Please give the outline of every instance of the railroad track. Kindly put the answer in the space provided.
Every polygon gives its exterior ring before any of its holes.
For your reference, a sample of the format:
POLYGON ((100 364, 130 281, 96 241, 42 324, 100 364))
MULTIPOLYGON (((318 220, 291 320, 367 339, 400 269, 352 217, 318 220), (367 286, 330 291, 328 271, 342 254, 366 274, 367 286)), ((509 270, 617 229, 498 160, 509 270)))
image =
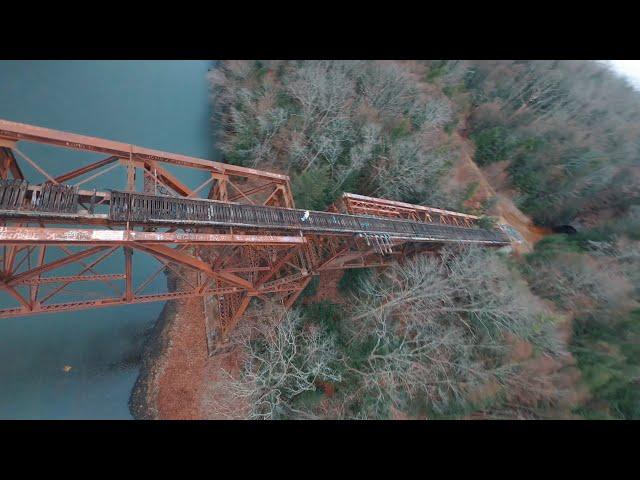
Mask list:
MULTIPOLYGON (((364 215, 353 215, 329 212, 309 211, 277 207, 233 203, 211 200, 182 198, 117 191, 111 191, 108 202, 109 210, 107 217, 109 223, 150 226, 173 226, 186 227, 227 226, 336 235, 356 235, 384 243, 390 239, 403 239, 415 241, 474 243, 489 245, 508 245, 510 241, 506 233, 500 228, 491 231, 480 228, 448 225, 437 222, 421 222, 364 215)), ((69 220, 75 218, 79 221, 89 218, 87 214, 80 212, 80 203, 77 189, 63 185, 46 184, 35 188, 23 182, 10 180, 0 181, 0 216, 15 217, 44 216, 69 220)))
POLYGON ((470 243, 499 244, 509 244, 509 239, 501 229, 491 231, 475 228, 383 218, 365 215, 353 215, 315 211, 309 211, 307 218, 305 210, 230 203, 210 200, 189 199, 114 191, 111 194, 110 219, 115 222, 135 224, 214 226, 234 226, 275 230, 292 230, 312 233, 373 235, 427 241, 454 241, 470 243))

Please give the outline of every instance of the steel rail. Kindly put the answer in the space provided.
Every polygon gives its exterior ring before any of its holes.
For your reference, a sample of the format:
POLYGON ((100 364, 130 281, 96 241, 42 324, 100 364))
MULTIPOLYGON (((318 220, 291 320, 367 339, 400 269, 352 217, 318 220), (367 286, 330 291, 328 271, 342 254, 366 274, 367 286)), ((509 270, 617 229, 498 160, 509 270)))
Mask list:
POLYGON ((395 238, 416 241, 434 241, 509 245, 510 240, 501 229, 489 230, 478 228, 448 225, 432 222, 419 222, 408 220, 315 211, 309 211, 307 219, 305 210, 230 203, 203 199, 180 199, 172 197, 113 191, 111 195, 110 212, 109 217, 114 222, 128 223, 132 225, 230 226, 277 229, 330 234, 362 234, 385 235, 395 238))

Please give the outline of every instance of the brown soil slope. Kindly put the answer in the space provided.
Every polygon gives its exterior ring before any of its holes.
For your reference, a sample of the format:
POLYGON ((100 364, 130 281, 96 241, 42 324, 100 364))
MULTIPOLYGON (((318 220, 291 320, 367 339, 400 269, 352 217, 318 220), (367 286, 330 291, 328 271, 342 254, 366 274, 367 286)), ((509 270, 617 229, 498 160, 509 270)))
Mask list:
POLYGON ((508 186, 505 169, 508 163, 504 162, 496 163, 485 169, 481 169, 473 160, 474 152, 474 145, 470 140, 456 133, 452 134, 459 137, 459 143, 462 147, 459 162, 455 168, 452 180, 460 186, 467 185, 472 182, 478 182, 478 187, 470 202, 478 203, 495 196, 496 202, 489 213, 501 218, 501 222, 507 223, 517 230, 526 242, 515 250, 522 252, 530 251, 535 243, 551 231, 534 225, 531 219, 522 212, 511 199, 515 193, 508 186))

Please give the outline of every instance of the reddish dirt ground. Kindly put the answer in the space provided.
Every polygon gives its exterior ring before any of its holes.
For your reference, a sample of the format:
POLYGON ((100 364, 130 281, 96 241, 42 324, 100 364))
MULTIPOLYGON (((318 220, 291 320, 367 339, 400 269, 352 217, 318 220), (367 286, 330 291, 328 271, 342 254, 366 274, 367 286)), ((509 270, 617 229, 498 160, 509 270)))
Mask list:
POLYGON ((197 298, 178 301, 176 314, 169 332, 169 343, 163 359, 163 367, 158 379, 158 392, 157 403, 160 419, 198 419, 203 417, 199 407, 200 392, 206 361, 208 357, 204 317, 202 311, 202 299, 197 298))
POLYGON ((187 420, 194 419, 221 419, 236 418, 241 410, 238 400, 231 398, 224 386, 228 371, 233 375, 240 371, 240 361, 237 350, 209 357, 207 348, 204 313, 201 297, 176 302, 176 311, 168 333, 169 342, 162 356, 162 364, 155 381, 157 385, 156 403, 159 418, 187 420))
POLYGON ((322 272, 319 276, 319 283, 315 295, 314 295, 303 300, 304 304, 320 302, 326 300, 335 303, 343 303, 347 300, 340 294, 338 284, 344 272, 341 270, 331 270, 322 272))
POLYGON ((245 418, 246 403, 232 396, 226 385, 231 376, 236 377, 240 372, 242 360, 238 349, 230 352, 212 356, 207 359, 204 371, 199 400, 199 409, 202 415, 202 419, 212 420, 239 419, 245 418))
POLYGON ((469 200, 469 204, 478 204, 487 198, 495 196, 497 201, 489 213, 501 218, 501 221, 509 224, 522 236, 525 242, 516 248, 516 252, 527 252, 531 250, 534 244, 550 232, 550 230, 534 225, 531 219, 518 208, 511 199, 514 193, 508 184, 506 172, 507 162, 499 162, 483 169, 477 166, 473 160, 474 152, 474 147, 470 140, 461 136, 457 132, 452 135, 459 137, 459 143, 462 147, 460 159, 456 166, 452 181, 459 185, 466 185, 472 182, 478 182, 478 187, 473 197, 469 200))

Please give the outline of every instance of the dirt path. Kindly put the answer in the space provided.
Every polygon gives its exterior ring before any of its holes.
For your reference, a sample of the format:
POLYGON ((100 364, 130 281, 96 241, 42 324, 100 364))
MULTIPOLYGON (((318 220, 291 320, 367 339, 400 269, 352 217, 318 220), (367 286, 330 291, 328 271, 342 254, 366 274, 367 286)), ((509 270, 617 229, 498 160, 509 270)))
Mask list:
POLYGON ((207 356, 206 336, 202 312, 202 302, 200 298, 192 298, 177 302, 175 317, 170 332, 170 345, 165 360, 164 368, 159 383, 158 408, 161 418, 170 419, 194 419, 203 418, 197 401, 200 395, 201 380, 207 356))
POLYGON ((478 182, 478 187, 470 202, 478 203, 490 197, 496 197, 496 204, 490 209, 489 213, 500 218, 500 223, 507 223, 517 231, 525 241, 517 247, 515 251, 526 252, 531 250, 534 244, 550 232, 550 230, 536 226, 530 218, 520 210, 510 198, 515 193, 508 188, 506 168, 506 162, 495 163, 486 169, 482 169, 473 161, 474 147, 472 141, 456 132, 452 135, 461 147, 461 153, 460 160, 454 171, 453 179, 457 184, 462 185, 472 182, 478 182))
MULTIPOLYGON (((495 196, 497 200, 494 206, 488 213, 501 218, 501 222, 510 224, 520 235, 524 239, 524 243, 516 247, 516 251, 521 252, 530 251, 535 243, 551 231, 540 227, 533 224, 532 220, 517 207, 512 200, 516 192, 509 188, 507 179, 506 162, 496 163, 485 169, 479 168, 473 160, 475 152, 473 141, 456 131, 451 134, 452 143, 460 147, 460 158, 448 183, 451 188, 463 188, 473 182, 477 182, 479 186, 467 205, 478 207, 480 203, 490 197, 495 196)), ((410 76, 420 88, 423 95, 427 98, 435 93, 436 87, 424 81, 425 75, 425 66, 416 61, 404 61, 400 64, 405 66, 410 76)), ((458 128, 465 129, 466 119, 459 118, 461 124, 458 128)))

